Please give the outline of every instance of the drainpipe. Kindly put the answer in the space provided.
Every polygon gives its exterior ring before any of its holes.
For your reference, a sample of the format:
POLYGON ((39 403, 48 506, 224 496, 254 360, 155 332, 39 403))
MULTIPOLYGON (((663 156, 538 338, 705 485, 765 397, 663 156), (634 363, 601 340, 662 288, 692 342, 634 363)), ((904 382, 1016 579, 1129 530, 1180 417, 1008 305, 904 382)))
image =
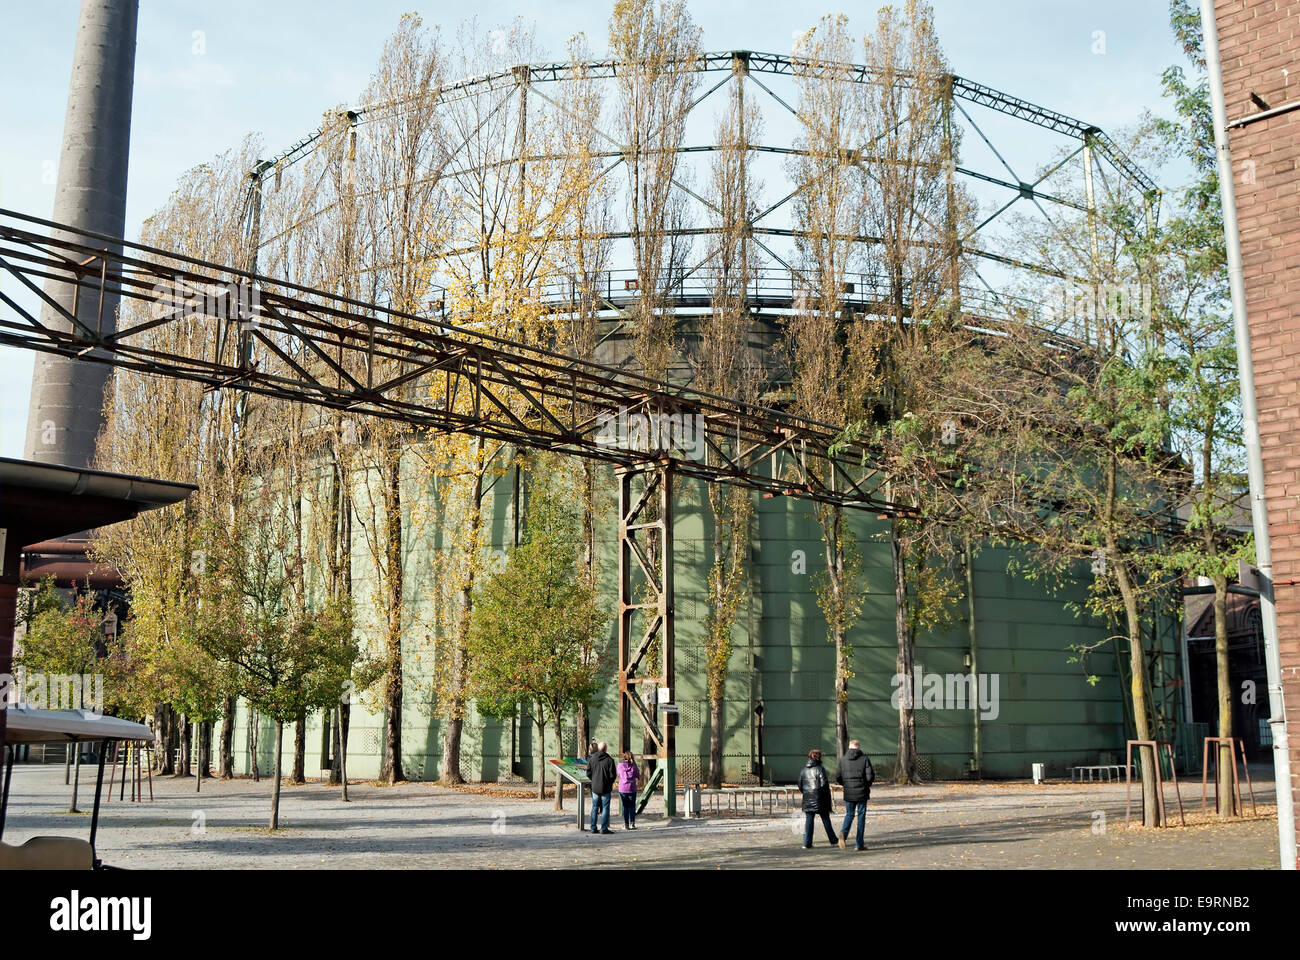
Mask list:
POLYGON ((1278 820, 1280 864, 1283 870, 1296 870, 1296 843, 1288 742, 1283 699, 1270 541, 1256 398, 1232 163, 1227 132, 1226 106, 1213 0, 1201 0, 1201 15, 1215 137, 1235 337, 1238 359, 1253 531, 1256 544, 1261 613, 1270 704, 1278 820))

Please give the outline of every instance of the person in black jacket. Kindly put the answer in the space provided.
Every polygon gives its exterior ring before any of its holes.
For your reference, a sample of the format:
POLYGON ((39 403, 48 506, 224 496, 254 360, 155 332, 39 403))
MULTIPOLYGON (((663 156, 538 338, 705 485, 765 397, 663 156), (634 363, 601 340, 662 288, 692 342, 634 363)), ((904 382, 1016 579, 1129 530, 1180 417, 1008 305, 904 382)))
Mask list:
POLYGON ((829 779, 826 771, 822 764, 822 751, 813 748, 808 755, 809 759, 800 774, 799 785, 802 795, 802 808, 805 814, 804 849, 811 849, 815 817, 820 816, 830 843, 833 847, 838 841, 830 819, 832 804, 829 779))
POLYGON ((592 799, 592 806, 590 832, 593 836, 598 832, 602 834, 610 834, 609 821, 612 793, 617 779, 617 770, 615 762, 607 753, 607 744, 602 742, 597 745, 597 752, 589 759, 587 773, 591 785, 592 799), (600 830, 597 829, 598 816, 600 820, 600 830))
POLYGON ((842 785, 846 812, 839 841, 841 848, 846 848, 846 838, 853 820, 857 816, 856 851, 864 850, 865 808, 870 795, 870 787, 874 780, 874 770, 869 759, 861 750, 859 741, 852 740, 838 767, 837 782, 842 785))

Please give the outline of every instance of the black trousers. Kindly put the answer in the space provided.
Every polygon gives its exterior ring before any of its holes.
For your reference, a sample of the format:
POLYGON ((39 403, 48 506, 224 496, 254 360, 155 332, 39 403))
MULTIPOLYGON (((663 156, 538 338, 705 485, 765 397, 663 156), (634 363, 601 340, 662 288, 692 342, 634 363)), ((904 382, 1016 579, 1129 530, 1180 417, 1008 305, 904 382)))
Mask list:
POLYGON ((829 841, 833 845, 839 842, 831 822, 829 810, 819 813, 805 813, 804 846, 811 846, 814 828, 814 818, 820 817, 829 841))

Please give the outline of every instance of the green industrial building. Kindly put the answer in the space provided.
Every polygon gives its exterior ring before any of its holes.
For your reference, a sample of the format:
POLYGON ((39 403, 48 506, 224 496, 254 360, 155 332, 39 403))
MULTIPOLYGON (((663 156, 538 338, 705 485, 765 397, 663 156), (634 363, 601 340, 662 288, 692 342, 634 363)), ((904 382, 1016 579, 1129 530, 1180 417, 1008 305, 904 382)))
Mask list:
MULTIPOLYGON (((1009 551, 989 549, 975 553, 971 579, 975 593, 958 604, 959 619, 944 631, 919 635, 915 662, 928 683, 917 686, 917 743, 921 776, 938 779, 1028 777, 1033 763, 1045 763, 1048 775, 1065 776, 1069 766, 1121 761, 1131 722, 1127 717, 1127 652, 1105 643, 1083 664, 1073 648, 1098 643, 1109 635, 1104 624, 1072 612, 1071 601, 1082 601, 1087 585, 1079 578, 1055 589, 1008 570, 1009 551), (954 705, 951 690, 967 691, 973 663, 978 667, 976 695, 954 705), (937 693, 937 674, 948 697, 937 704, 926 693, 937 693)), ((725 710, 724 775, 728 783, 758 783, 759 704, 762 709, 764 782, 792 782, 813 746, 834 756, 834 652, 812 583, 822 559, 821 533, 808 503, 788 498, 756 499, 750 551, 748 597, 735 628, 725 710)), ((894 610, 888 522, 868 513, 848 511, 862 557, 863 612, 848 634, 854 650, 849 708, 850 735, 859 738, 883 775, 897 750, 894 610)), ((710 719, 702 663, 706 576, 711 562, 707 500, 702 485, 681 483, 675 513, 677 782, 697 782, 707 775, 710 719)), ((432 645, 424 633, 431 618, 431 560, 448 532, 433 522, 407 550, 406 595, 413 622, 403 643, 407 663, 403 720, 403 763, 407 779, 435 780, 441 776, 442 726, 433 707, 427 672, 432 645)), ((479 717, 471 705, 462 740, 462 775, 469 780, 534 780, 544 761, 558 756, 553 741, 539 757, 533 725, 522 718, 515 725, 479 717)), ((381 763, 383 715, 366 709, 364 698, 352 706, 347 763, 350 777, 377 777, 381 763)), ((1177 626, 1171 619, 1153 666, 1158 714, 1172 723, 1178 688, 1177 626)), ((591 706, 593 736, 617 742, 616 646, 612 619, 603 661, 608 684, 591 706)), ((509 478, 493 486, 485 515, 491 551, 506 551, 514 540, 515 484, 509 478)), ((599 530, 601 588, 613 603, 615 537, 609 527, 599 530)), ((234 741, 237 773, 250 772, 249 711, 241 705, 234 741)), ((307 735, 307 776, 327 757, 319 716, 311 718, 307 735)), ((257 739, 260 772, 273 766, 274 727, 263 718, 257 739)), ((369 575, 359 543, 354 550, 354 596, 363 604, 369 575)), ((564 756, 577 753, 575 720, 565 722, 564 756)), ((285 767, 289 769, 294 739, 285 731, 285 767)))

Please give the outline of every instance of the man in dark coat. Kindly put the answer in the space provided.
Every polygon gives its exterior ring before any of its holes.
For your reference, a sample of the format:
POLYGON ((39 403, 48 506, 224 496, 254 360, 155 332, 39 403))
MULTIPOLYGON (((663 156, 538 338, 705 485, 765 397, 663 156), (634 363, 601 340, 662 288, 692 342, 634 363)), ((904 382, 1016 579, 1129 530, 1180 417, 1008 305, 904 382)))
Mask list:
POLYGON ((617 778, 616 762, 608 755, 606 743, 602 742, 597 745, 596 753, 589 758, 587 773, 591 785, 592 805, 590 833, 594 835, 598 832, 602 834, 610 834, 609 823, 611 797, 617 778), (600 820, 600 830, 597 829, 598 816, 600 820))
POLYGON ((820 816, 830 843, 833 847, 838 841, 830 819, 832 805, 829 778, 825 769, 822 765, 822 751, 813 748, 808 755, 809 759, 800 774, 799 785, 802 795, 802 808, 805 815, 805 825, 803 849, 811 849, 814 826, 814 818, 820 816))
POLYGON ((857 816, 856 851, 864 850, 865 807, 869 798, 871 785, 874 780, 874 770, 869 759, 861 750, 859 741, 852 740, 838 767, 837 782, 842 785, 846 811, 839 841, 841 848, 846 848, 846 838, 853 820, 857 816))

